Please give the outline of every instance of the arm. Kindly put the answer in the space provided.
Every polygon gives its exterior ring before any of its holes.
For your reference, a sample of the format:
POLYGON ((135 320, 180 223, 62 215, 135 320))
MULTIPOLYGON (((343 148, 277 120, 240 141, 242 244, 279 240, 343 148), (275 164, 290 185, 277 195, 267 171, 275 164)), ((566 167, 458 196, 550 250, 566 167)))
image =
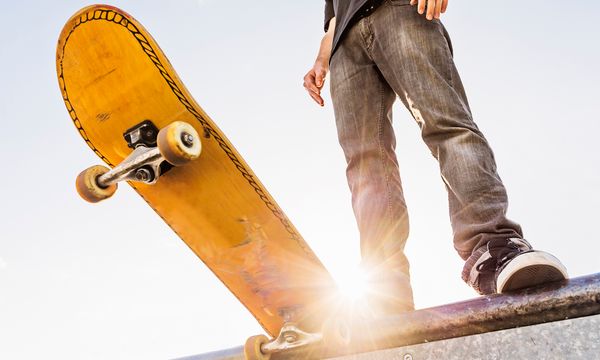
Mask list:
POLYGON ((331 53, 333 39, 335 28, 335 16, 329 22, 328 30, 321 41, 317 57, 313 66, 304 77, 304 83, 303 85, 315 102, 324 107, 324 102, 320 94, 322 88, 324 84, 324 81, 329 69, 329 61, 331 53))

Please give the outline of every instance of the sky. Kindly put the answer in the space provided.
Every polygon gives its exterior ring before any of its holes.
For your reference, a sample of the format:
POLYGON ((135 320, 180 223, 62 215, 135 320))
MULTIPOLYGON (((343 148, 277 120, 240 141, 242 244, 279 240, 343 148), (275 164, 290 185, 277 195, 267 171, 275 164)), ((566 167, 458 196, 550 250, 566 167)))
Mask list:
MULTIPOLYGON (((0 120, 2 124, 0 151, 4 160, 0 208, 0 358, 123 359, 166 359, 229 348, 243 343, 246 338, 262 330, 235 298, 128 186, 121 186, 115 197, 95 206, 80 200, 73 185, 78 172, 100 162, 78 135, 62 102, 55 71, 56 42, 66 19, 88 3, 80 1, 2 0, 0 63, 0 120)), ((558 255, 573 277, 599 272, 600 242, 597 234, 600 191, 598 88, 600 81, 600 31, 594 18, 600 11, 600 2, 546 0, 483 2, 452 0, 442 19, 452 38, 456 63, 469 97, 475 120, 491 144, 510 199, 509 217, 522 225, 527 238, 535 247, 558 255)), ((129 12, 151 32, 196 100, 220 126, 334 276, 341 279, 359 263, 358 232, 351 209, 343 154, 338 144, 330 98, 326 90, 324 109, 314 105, 302 87, 302 78, 313 63, 322 34, 323 2, 319 1, 225 1, 212 0, 144 1, 123 0, 110 3, 129 12)), ((472 298, 477 295, 459 279, 463 263, 453 249, 446 196, 436 163, 421 140, 417 125, 398 101, 394 118, 398 155, 411 222, 411 233, 407 247, 417 308, 424 308, 472 298)))

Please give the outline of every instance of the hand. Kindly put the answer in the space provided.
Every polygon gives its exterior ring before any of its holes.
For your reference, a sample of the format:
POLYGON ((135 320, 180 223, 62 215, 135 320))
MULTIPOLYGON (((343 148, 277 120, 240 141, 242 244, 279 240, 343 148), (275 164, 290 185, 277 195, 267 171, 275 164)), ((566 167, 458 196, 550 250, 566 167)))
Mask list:
POLYGON ((416 5, 418 2, 418 13, 422 15, 427 9, 426 17, 428 20, 439 19, 441 15, 441 13, 445 13, 448 5, 448 0, 411 0, 410 5, 416 5))
POLYGON ((304 77, 304 81, 303 85, 315 102, 317 102, 320 106, 324 106, 324 101, 321 96, 321 90, 324 84, 326 75, 327 75, 329 68, 327 60, 323 60, 317 59, 314 65, 308 72, 304 77))

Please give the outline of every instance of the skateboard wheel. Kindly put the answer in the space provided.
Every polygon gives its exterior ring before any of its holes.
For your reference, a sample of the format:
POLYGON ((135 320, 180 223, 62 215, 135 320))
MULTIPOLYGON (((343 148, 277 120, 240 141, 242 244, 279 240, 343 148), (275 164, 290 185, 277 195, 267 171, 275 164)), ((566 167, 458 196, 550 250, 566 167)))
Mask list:
POLYGON ((107 187, 100 186, 97 182, 98 177, 108 172, 108 168, 100 165, 96 165, 85 170, 78 175, 76 181, 76 188, 80 196, 85 200, 92 203, 96 203, 112 196, 117 191, 117 184, 112 184, 107 187))
POLYGON ((258 336, 253 336, 248 339, 245 344, 244 349, 245 360, 266 360, 270 359, 270 354, 264 354, 261 350, 261 346, 269 341, 267 337, 263 335, 256 335, 258 336))
POLYGON ((166 161, 175 166, 180 166, 190 161, 195 159, 200 155, 201 149, 200 137, 195 129, 187 122, 177 121, 170 124, 159 131, 157 141, 159 151, 166 161))

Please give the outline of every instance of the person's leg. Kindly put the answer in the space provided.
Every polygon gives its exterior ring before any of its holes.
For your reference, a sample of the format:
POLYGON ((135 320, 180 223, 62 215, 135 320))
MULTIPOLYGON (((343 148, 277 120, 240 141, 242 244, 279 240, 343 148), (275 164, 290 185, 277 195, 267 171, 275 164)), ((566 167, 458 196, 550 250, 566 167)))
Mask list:
POLYGON ((523 237, 520 227, 506 218, 507 198, 505 189, 497 173, 494 157, 486 140, 474 123, 460 79, 454 65, 446 32, 439 21, 429 21, 417 13, 414 7, 409 5, 392 5, 388 2, 372 18, 376 38, 373 55, 384 76, 411 112, 421 128, 423 138, 433 155, 439 162, 441 174, 448 191, 451 222, 453 227, 455 248, 463 259, 467 259, 473 251, 495 238, 523 237))
MULTIPOLYGON (((471 269, 492 242, 500 247, 509 247, 508 239, 523 239, 521 227, 506 217, 508 202, 505 188, 497 173, 494 156, 488 143, 474 122, 460 78, 453 61, 449 36, 439 20, 428 21, 405 1, 386 1, 384 5, 369 18, 365 19, 374 33, 374 43, 370 54, 381 71, 384 77, 411 112, 421 129, 423 139, 439 163, 441 175, 448 191, 450 218, 454 233, 454 245, 460 256, 467 261, 462 277, 480 293, 495 293, 495 280, 479 278, 479 274, 472 274, 471 269)), ((527 242, 519 241, 518 246, 519 252, 532 249, 527 242)))
POLYGON ((373 291, 386 295, 376 296, 379 308, 386 308, 392 311, 410 310, 414 307, 409 278, 409 265, 404 253, 404 246, 409 233, 408 217, 395 152, 395 136, 393 132, 391 110, 396 96, 366 52, 370 36, 359 22, 351 28, 331 60, 331 91, 339 139, 347 161, 347 177, 352 196, 352 203, 361 236, 361 252, 365 269, 369 274, 373 291))

